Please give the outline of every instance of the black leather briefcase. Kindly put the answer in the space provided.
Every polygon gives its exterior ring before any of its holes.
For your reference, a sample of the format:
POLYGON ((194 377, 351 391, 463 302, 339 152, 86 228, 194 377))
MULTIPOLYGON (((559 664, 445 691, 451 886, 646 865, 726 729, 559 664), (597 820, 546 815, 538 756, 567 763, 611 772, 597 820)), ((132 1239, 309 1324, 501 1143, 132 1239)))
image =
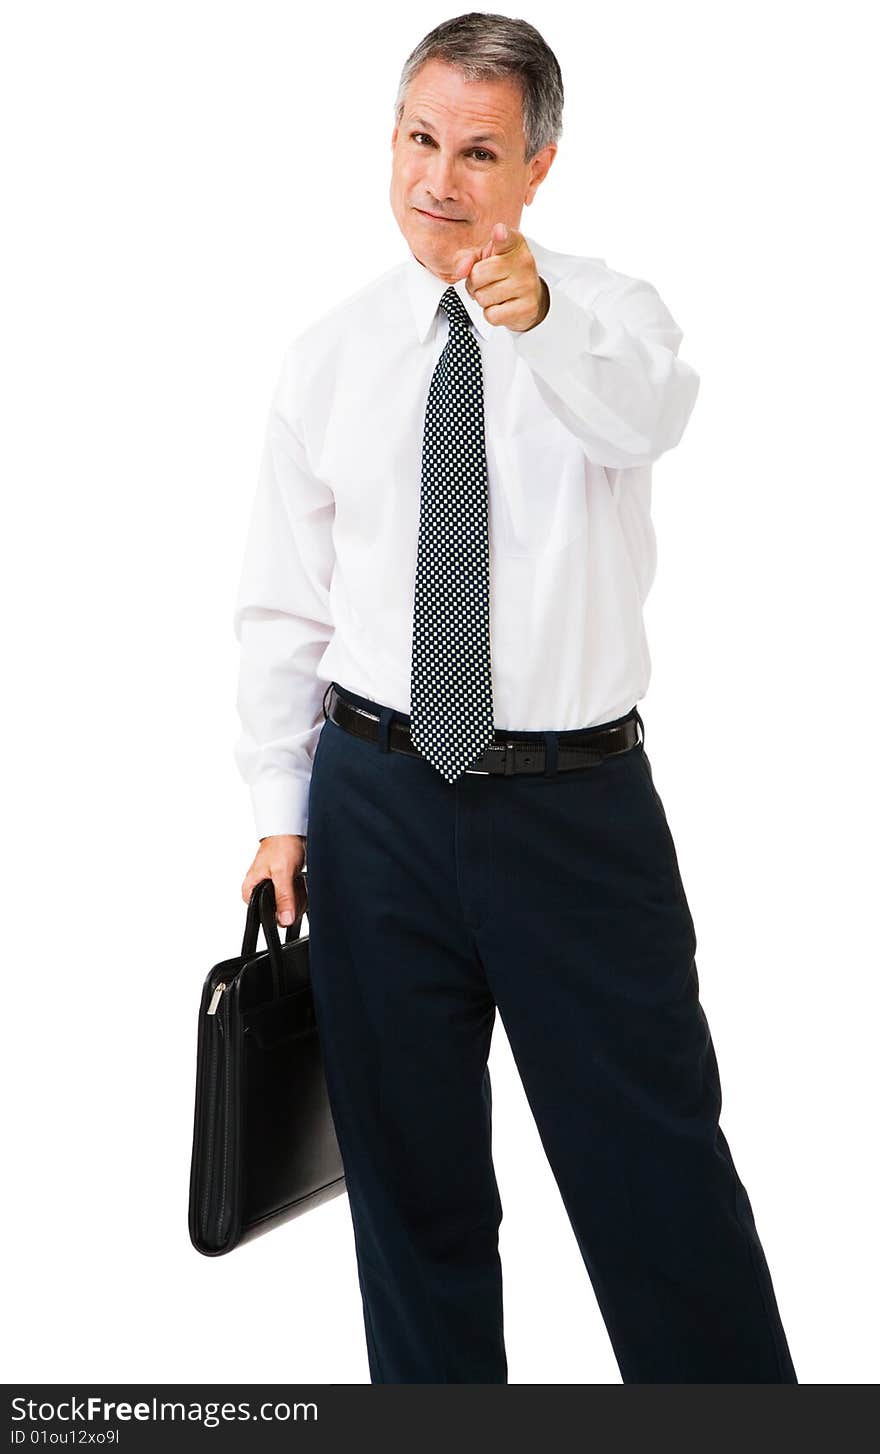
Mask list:
POLYGON ((189 1196, 189 1234, 195 1249, 208 1256, 223 1254, 345 1191, 344 1172, 329 1105, 309 975, 308 936, 299 934, 303 913, 307 913, 305 869, 295 882, 300 911, 282 943, 277 929, 274 887, 270 878, 257 883, 250 898, 241 955, 213 966, 204 983, 199 1011, 195 1110, 189 1196), (262 926, 267 948, 257 953, 258 927, 262 926))

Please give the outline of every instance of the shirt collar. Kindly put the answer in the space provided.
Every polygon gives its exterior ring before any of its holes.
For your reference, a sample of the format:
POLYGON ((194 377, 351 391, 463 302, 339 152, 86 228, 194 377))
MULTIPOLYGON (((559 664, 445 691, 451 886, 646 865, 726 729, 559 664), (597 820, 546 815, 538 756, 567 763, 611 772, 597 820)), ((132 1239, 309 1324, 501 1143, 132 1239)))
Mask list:
MULTIPOLYGON (((440 300, 450 284, 434 274, 415 257, 410 248, 406 262, 407 285, 419 342, 424 342, 439 308, 440 300)), ((467 290, 467 276, 453 284, 474 328, 483 339, 488 339, 493 331, 498 332, 485 319, 482 308, 467 290)))

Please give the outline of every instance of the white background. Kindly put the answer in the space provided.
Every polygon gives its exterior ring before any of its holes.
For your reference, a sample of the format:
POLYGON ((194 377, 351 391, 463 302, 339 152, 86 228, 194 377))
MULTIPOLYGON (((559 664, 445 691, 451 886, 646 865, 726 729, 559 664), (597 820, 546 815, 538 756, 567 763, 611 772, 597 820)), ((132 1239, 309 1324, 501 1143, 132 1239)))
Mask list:
MULTIPOLYGON (((239 950, 245 914, 239 887, 256 848, 249 799, 232 761, 237 661, 231 610, 270 396, 286 343, 313 319, 406 254, 388 202, 393 95, 405 56, 449 12, 422 4, 94 3, 8 3, 0 36, 4 222, 2 365, 5 664, 3 1064, 7 1132, 5 1377, 24 1381, 369 1381, 347 1199, 342 1197, 222 1259, 204 1259, 189 1244, 186 1221, 198 998, 209 967, 239 950)), ((866 4, 552 4, 524 10, 560 58, 567 94, 561 151, 522 228, 552 249, 589 254, 655 284, 685 333, 681 354, 701 373, 701 392, 682 444, 654 467, 659 566, 646 613, 654 676, 641 706, 656 783, 667 810, 697 931, 701 993, 722 1071, 724 1129, 749 1192, 801 1383, 876 1381, 877 704, 878 321, 870 97, 875 81, 866 4)), ((498 1020, 491 1061, 510 1382, 616 1383, 618 1369, 498 1020)))

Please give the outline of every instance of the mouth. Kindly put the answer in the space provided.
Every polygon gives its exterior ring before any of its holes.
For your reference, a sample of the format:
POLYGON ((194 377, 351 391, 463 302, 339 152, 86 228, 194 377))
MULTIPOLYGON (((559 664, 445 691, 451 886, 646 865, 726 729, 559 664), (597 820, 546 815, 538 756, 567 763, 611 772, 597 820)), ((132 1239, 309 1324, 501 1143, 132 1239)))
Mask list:
POLYGON ((431 213, 418 208, 414 208, 420 215, 430 220, 442 222, 453 223, 465 221, 467 219, 461 218, 453 218, 431 213))

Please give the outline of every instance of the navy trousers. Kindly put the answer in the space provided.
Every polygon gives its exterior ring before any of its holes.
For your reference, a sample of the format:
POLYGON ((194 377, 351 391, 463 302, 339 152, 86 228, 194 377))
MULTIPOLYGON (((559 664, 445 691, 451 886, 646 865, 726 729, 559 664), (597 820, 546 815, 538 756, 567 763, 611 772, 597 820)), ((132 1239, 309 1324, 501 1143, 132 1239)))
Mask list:
POLYGON ((498 1233, 503 1211, 491 1155, 492 1092, 487 1062, 496 1006, 625 1382, 797 1382, 752 1209, 719 1123, 721 1092, 715 1051, 699 996, 695 933, 671 834, 643 744, 574 772, 554 772, 554 747, 570 733, 510 733, 546 742, 550 753, 544 775, 463 776, 451 786, 422 758, 388 750, 387 726, 398 714, 339 686, 352 703, 380 713, 380 742, 366 743, 327 718, 319 736, 311 780, 308 835, 310 968, 330 1101, 347 1181, 372 1383, 507 1382, 498 1233))

